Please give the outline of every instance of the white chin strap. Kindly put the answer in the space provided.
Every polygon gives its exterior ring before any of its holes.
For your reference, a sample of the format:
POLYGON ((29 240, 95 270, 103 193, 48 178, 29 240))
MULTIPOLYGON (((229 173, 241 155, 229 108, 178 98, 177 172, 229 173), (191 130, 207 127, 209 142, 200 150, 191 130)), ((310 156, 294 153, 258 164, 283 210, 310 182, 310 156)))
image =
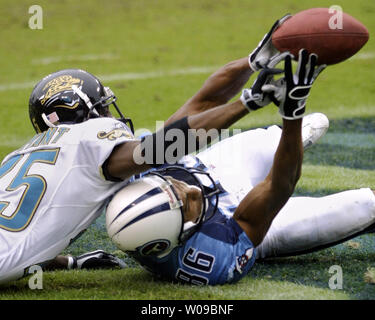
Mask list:
POLYGON ((99 113, 94 109, 92 109, 92 104, 89 98, 78 86, 74 85, 72 85, 72 89, 74 93, 75 93, 84 101, 87 106, 89 110, 90 112, 90 110, 95 113, 98 117, 99 115, 99 113))
POLYGON ((41 115, 43 120, 48 127, 52 128, 56 127, 56 125, 49 121, 46 115, 44 114, 46 113, 42 113, 42 115, 41 115))

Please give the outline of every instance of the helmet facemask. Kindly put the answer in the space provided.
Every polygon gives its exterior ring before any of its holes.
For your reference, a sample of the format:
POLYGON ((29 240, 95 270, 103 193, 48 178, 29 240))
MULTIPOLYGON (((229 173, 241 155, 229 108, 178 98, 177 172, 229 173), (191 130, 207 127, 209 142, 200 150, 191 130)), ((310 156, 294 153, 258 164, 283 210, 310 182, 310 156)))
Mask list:
POLYGON ((101 116, 106 117, 111 116, 109 109, 109 108, 112 104, 113 106, 119 115, 121 117, 116 119, 120 121, 126 125, 130 128, 133 134, 134 134, 134 127, 131 119, 129 118, 124 117, 124 116, 119 108, 116 103, 117 99, 112 90, 108 87, 104 87, 105 96, 103 97, 97 102, 93 105, 91 107, 88 114, 89 117, 91 113, 95 111, 101 116))
POLYGON ((112 104, 119 115, 121 117, 116 119, 122 122, 130 128, 134 135, 134 127, 131 118, 125 118, 118 106, 116 105, 117 98, 109 87, 103 87, 105 95, 100 100, 93 104, 91 102, 88 96, 78 87, 73 85, 72 88, 75 93, 81 98, 89 109, 87 114, 83 121, 94 118, 103 117, 109 117, 111 116, 109 108, 112 104))
MULTIPOLYGON (((163 179, 163 180, 168 181, 166 178, 169 172, 181 170, 189 174, 194 180, 196 184, 200 189, 202 194, 202 203, 201 210, 200 214, 195 222, 190 221, 182 223, 179 238, 179 243, 182 244, 192 235, 203 222, 208 220, 213 217, 213 216, 217 210, 220 190, 219 189, 212 178, 209 173, 199 169, 195 168, 186 168, 179 166, 168 166, 168 167, 153 171, 147 174, 150 175, 156 175, 163 179), (210 187, 203 185, 197 175, 204 175, 209 179, 211 183, 210 187), (209 202, 211 197, 215 196, 215 201, 214 206, 212 212, 208 215, 209 202)), ((174 189, 172 184, 171 187, 177 198, 178 194, 174 189)), ((184 214, 181 207, 182 221, 184 221, 184 214)))

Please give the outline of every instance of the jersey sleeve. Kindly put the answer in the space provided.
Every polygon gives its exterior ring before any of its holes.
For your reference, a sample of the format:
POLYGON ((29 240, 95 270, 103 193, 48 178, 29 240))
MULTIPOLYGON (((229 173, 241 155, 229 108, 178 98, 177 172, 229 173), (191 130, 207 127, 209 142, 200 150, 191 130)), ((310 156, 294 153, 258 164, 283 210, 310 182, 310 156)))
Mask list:
POLYGON ((208 284, 213 285, 237 282, 249 272, 255 261, 255 248, 250 240, 233 218, 227 218, 223 216, 208 223, 204 223, 200 230, 194 234, 184 245, 179 248, 175 277, 176 280, 187 283, 203 285, 208 284))
POLYGON ((111 118, 101 118, 97 119, 94 119, 87 122, 88 125, 80 142, 80 151, 78 157, 78 162, 83 166, 85 166, 94 172, 89 173, 105 180, 106 179, 103 173, 103 164, 108 158, 116 146, 126 142, 136 140, 129 128, 119 121, 111 118))

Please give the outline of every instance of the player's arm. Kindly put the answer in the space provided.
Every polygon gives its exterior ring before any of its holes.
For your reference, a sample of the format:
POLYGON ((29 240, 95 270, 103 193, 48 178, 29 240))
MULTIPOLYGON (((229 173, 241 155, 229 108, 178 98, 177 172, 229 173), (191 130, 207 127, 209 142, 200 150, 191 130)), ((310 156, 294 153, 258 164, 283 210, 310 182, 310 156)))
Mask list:
POLYGON ((278 52, 272 44, 271 38, 273 33, 290 15, 287 15, 276 21, 267 34, 263 38, 255 49, 251 52, 249 56, 230 62, 215 72, 206 80, 201 89, 168 119, 165 124, 167 125, 186 116, 196 114, 227 103, 236 95, 237 95, 253 73, 266 67, 278 52))
POLYGON ((274 93, 275 101, 279 107, 279 111, 283 119, 283 129, 281 137, 270 172, 264 181, 260 183, 249 192, 241 202, 234 214, 234 218, 246 233, 255 246, 258 246, 262 241, 275 217, 291 196, 301 173, 301 168, 303 157, 303 150, 301 134, 301 124, 303 115, 305 111, 305 105, 311 86, 319 74, 324 68, 324 66, 316 66, 317 56, 313 54, 308 55, 306 50, 301 50, 299 56, 298 67, 295 76, 292 72, 291 55, 285 59, 285 77, 274 84, 265 85, 263 89, 274 93))
POLYGON ((303 157, 303 151, 301 133, 301 119, 293 120, 287 120, 283 119, 283 130, 280 142, 276 152, 271 170, 266 179, 253 188, 245 197, 235 211, 234 218, 246 233, 256 247, 261 243, 269 228, 274 218, 284 205, 292 194, 296 184, 300 176, 303 157))
POLYGON ((211 129, 219 129, 226 128, 249 112, 240 101, 236 101, 205 112, 185 117, 173 123, 166 126, 152 135, 146 136, 143 141, 136 140, 127 142, 116 146, 107 161, 105 171, 108 177, 124 179, 145 171, 164 163, 172 163, 166 157, 166 153, 173 142, 172 140, 167 140, 166 135, 171 131, 176 130, 182 133, 182 139, 177 141, 177 146, 182 152, 182 156, 198 149, 198 145, 201 147, 205 137, 200 136, 196 134, 195 130, 201 129, 200 132, 206 132, 211 129), (190 148, 192 140, 194 145, 190 148))
POLYGON ((225 104, 236 95, 247 82, 253 72, 249 66, 247 57, 230 62, 215 72, 206 80, 201 89, 171 116, 165 123, 167 125, 181 118, 208 110, 217 106, 225 104))
MULTIPOLYGON (((125 179, 159 165, 166 163, 173 164, 168 158, 169 147, 175 146, 180 157, 192 152, 196 151, 219 134, 219 130, 227 128, 251 111, 259 108, 272 102, 268 94, 263 94, 262 87, 269 82, 273 75, 282 71, 275 69, 265 69, 260 72, 251 89, 244 90, 243 97, 239 100, 232 102, 198 113, 185 117, 167 125, 154 134, 144 137, 142 141, 137 140, 131 141, 118 145, 113 151, 103 167, 103 171, 107 178, 112 179, 125 179), (210 129, 218 129, 213 131, 210 129)), ((179 161, 174 157, 172 161, 179 161)))

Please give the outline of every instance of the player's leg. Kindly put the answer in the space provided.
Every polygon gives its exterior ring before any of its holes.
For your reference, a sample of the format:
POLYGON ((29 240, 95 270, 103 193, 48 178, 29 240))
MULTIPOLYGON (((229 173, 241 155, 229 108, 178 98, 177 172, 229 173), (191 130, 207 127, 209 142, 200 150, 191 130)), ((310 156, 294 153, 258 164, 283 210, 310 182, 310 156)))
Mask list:
POLYGON ((340 243, 360 234, 369 227, 375 225, 375 194, 369 189, 357 189, 343 192, 319 198, 303 197, 295 197, 290 199, 274 220, 267 234, 262 243, 258 246, 257 251, 258 258, 289 256, 295 255, 318 250, 340 243))
POLYGON ((229 193, 233 194, 240 200, 257 184, 265 178, 271 168, 274 155, 281 136, 281 129, 277 126, 272 126, 266 129, 261 128, 240 133, 216 143, 208 149, 198 153, 197 157, 217 176, 223 186, 229 193))
MULTIPOLYGON (((197 155, 200 160, 216 174, 224 188, 229 192, 237 196, 240 201, 255 185, 264 180, 271 168, 273 160, 281 135, 281 128, 277 126, 271 126, 266 129, 258 129, 246 131, 220 141, 197 155)), ((313 113, 304 117, 302 123, 302 137, 303 145, 305 149, 315 144, 326 132, 329 126, 329 120, 323 113, 313 113)))

